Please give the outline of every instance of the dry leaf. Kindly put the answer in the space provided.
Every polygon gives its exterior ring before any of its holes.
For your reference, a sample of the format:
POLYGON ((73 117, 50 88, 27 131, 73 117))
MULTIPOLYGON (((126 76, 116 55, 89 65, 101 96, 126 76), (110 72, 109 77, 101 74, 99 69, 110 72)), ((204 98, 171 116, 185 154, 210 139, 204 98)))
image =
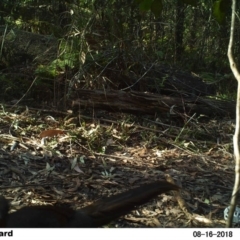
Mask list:
POLYGON ((40 137, 42 138, 49 137, 53 137, 60 134, 64 134, 65 132, 61 130, 53 129, 48 129, 50 130, 46 130, 40 133, 40 137))
POLYGON ((77 164, 74 168, 74 170, 78 172, 79 173, 84 173, 79 167, 77 164))

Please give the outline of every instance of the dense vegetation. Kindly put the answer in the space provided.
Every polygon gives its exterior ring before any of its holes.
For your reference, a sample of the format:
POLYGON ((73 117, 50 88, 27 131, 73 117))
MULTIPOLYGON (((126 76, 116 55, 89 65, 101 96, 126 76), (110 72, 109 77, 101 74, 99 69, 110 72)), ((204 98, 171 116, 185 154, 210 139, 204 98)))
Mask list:
MULTIPOLYGON (((0 1, 1 17, 0 21, 1 27, 1 44, 0 67, 2 73, 0 78, 3 96, 7 101, 14 96, 19 98, 29 89, 28 96, 34 96, 36 100, 44 99, 50 101, 71 98, 73 88, 77 86, 82 88, 93 89, 124 89, 132 85, 141 78, 144 83, 136 90, 150 90, 145 86, 153 84, 150 79, 155 79, 154 84, 163 85, 164 79, 152 74, 149 70, 152 66, 157 64, 164 68, 172 67, 196 74, 206 82, 215 84, 219 97, 230 98, 235 98, 236 83, 232 76, 226 54, 229 37, 230 21, 230 5, 224 4, 224 18, 217 17, 215 8, 217 3, 226 1, 213 1, 205 0, 198 3, 194 1, 158 1, 144 0, 134 1, 112 0, 108 1, 88 0, 49 1, 45 0, 35 1, 26 0, 22 1, 0 1), (44 60, 39 61, 39 55, 47 50, 34 46, 34 50, 29 50, 33 41, 31 36, 24 41, 25 36, 21 36, 18 44, 14 46, 6 44, 8 39, 12 40, 11 29, 26 31, 32 34, 44 35, 57 40, 51 44, 56 46, 55 52, 51 52, 51 57, 45 56, 44 60), (16 80, 19 84, 16 88, 15 84, 16 80), (43 89, 45 93, 43 97, 41 94, 43 89), (151 5, 154 1, 155 5, 151 5)), ((240 45, 235 43, 235 55, 240 56, 240 45)), ((236 39, 239 39, 240 30, 238 21, 236 28, 236 39)))

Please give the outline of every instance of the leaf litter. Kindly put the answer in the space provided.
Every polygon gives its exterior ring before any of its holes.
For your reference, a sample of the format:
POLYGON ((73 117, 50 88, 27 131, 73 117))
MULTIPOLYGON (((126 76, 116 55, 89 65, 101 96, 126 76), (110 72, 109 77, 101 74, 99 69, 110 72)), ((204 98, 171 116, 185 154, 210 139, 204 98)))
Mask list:
POLYGON ((105 118, 77 117, 63 112, 59 113, 51 112, 38 114, 36 110, 29 108, 27 116, 11 112, 9 108, 7 113, 1 115, 0 162, 0 170, 1 192, 10 202, 14 210, 27 205, 62 205, 66 204, 74 208, 79 208, 88 205, 101 198, 122 192, 148 182, 169 178, 182 187, 180 194, 172 193, 164 194, 108 225, 107 227, 224 227, 223 212, 229 203, 234 179, 234 163, 232 153, 232 145, 233 123, 228 119, 215 120, 202 123, 204 128, 190 122, 183 130, 178 120, 174 124, 154 125, 154 117, 148 116, 151 121, 146 121, 146 116, 141 117, 128 114, 106 113, 105 118), (50 115, 55 121, 47 121, 50 115), (43 142, 40 136, 47 137, 43 142), (220 129, 217 134, 213 131, 220 129), (217 139, 221 135, 221 142, 217 139), (15 128, 11 127, 16 124, 15 128))

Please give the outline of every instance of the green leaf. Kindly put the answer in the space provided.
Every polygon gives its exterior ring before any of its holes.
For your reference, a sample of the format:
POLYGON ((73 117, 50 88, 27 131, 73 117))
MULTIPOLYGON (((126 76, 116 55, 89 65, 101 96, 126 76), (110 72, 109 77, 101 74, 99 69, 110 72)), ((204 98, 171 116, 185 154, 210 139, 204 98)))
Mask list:
POLYGON ((223 24, 225 20, 226 14, 226 9, 223 9, 223 4, 225 3, 222 3, 222 0, 217 0, 219 1, 215 1, 213 7, 213 14, 215 18, 219 24, 223 24))
POLYGON ((143 0, 139 5, 140 10, 143 11, 147 11, 151 9, 151 6, 153 1, 151 0, 143 0))
POLYGON ((209 204, 210 204, 210 203, 209 199, 205 199, 204 202, 204 203, 209 204))
POLYGON ((151 10, 155 16, 155 17, 159 17, 161 14, 163 7, 162 0, 154 0, 151 6, 151 10))

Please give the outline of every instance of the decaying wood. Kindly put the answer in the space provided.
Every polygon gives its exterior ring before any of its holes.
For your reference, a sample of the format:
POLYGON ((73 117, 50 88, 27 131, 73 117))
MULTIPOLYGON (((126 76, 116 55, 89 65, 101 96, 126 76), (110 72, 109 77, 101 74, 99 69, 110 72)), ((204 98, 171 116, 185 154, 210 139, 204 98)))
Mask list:
POLYGON ((168 112, 171 114, 186 113, 187 115, 191 115, 195 113, 199 115, 202 114, 206 115, 210 117, 215 116, 226 116, 235 117, 235 105, 233 102, 229 102, 225 101, 199 97, 195 96, 188 96, 176 97, 156 94, 137 92, 134 91, 130 92, 119 91, 85 90, 78 90, 78 96, 82 96, 80 98, 73 101, 71 105, 76 106, 86 108, 86 107, 106 109, 112 111, 119 111, 135 113, 143 113, 147 114, 164 113, 168 112))

